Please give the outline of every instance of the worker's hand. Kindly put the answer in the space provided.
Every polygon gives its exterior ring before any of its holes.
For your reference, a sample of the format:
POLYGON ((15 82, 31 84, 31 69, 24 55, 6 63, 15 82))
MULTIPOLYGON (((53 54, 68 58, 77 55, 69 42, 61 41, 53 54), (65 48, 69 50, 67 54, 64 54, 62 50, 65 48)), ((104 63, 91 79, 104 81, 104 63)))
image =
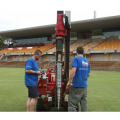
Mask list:
POLYGON ((36 74, 41 75, 41 72, 40 71, 36 71, 36 74))
POLYGON ((71 82, 68 81, 67 86, 66 84, 66 89, 68 89, 71 82))

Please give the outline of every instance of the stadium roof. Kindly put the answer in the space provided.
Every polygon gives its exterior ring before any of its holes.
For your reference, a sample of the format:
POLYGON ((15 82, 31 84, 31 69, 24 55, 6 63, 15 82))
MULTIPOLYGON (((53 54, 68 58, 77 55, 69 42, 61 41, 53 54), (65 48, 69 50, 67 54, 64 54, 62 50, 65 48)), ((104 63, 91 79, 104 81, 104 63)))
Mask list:
MULTIPOLYGON (((85 20, 72 22, 71 25, 71 31, 82 32, 90 32, 92 30, 98 29, 102 29, 103 31, 116 29, 120 29, 120 14, 119 16, 115 16, 107 17, 92 19, 85 20)), ((56 24, 51 24, 53 25, 47 25, 43 26, 33 27, 28 28, 20 29, 5 31, 0 32, 0 36, 6 37, 14 39, 31 38, 39 37, 53 34, 55 33, 55 28, 56 24)))

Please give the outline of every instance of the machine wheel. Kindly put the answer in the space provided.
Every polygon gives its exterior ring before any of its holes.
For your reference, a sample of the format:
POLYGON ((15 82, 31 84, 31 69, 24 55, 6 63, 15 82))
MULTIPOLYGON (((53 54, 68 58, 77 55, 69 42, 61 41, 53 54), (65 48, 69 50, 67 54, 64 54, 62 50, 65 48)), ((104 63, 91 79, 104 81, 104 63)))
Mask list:
POLYGON ((40 94, 39 97, 37 101, 36 108, 37 113, 38 112, 43 111, 48 111, 48 108, 45 103, 42 97, 41 96, 40 94))
POLYGON ((41 111, 45 111, 45 108, 43 104, 40 104, 44 102, 42 98, 41 100, 40 97, 37 101, 36 108, 36 109, 37 112, 41 111))

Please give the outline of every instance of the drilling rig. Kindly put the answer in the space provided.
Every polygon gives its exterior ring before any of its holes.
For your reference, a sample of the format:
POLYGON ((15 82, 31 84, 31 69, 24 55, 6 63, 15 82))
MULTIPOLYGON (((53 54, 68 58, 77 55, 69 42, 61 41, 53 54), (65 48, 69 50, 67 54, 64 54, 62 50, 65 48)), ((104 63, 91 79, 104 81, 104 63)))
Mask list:
POLYGON ((42 74, 38 81, 38 87, 39 99, 38 99, 36 107, 36 111, 67 111, 68 107, 68 97, 69 96, 65 95, 66 91, 66 86, 69 79, 69 63, 70 45, 70 31, 71 29, 70 25, 70 21, 69 16, 70 18, 70 12, 67 11, 65 15, 63 11, 57 11, 57 23, 55 28, 56 44, 56 62, 55 67, 48 67, 48 68, 46 72, 45 71, 46 75, 44 78, 42 74), (64 59, 63 56, 63 42, 65 47, 64 50, 64 59))

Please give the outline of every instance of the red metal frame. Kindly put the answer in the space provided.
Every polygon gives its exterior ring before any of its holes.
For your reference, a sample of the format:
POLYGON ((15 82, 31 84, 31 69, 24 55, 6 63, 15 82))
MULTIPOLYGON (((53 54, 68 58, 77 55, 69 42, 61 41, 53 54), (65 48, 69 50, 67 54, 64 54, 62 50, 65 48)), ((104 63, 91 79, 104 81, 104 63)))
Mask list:
POLYGON ((67 36, 67 30, 64 26, 63 18, 63 14, 58 14, 57 17, 57 24, 55 29, 56 31, 55 35, 58 37, 62 37, 60 36, 64 37, 62 36, 67 36))

